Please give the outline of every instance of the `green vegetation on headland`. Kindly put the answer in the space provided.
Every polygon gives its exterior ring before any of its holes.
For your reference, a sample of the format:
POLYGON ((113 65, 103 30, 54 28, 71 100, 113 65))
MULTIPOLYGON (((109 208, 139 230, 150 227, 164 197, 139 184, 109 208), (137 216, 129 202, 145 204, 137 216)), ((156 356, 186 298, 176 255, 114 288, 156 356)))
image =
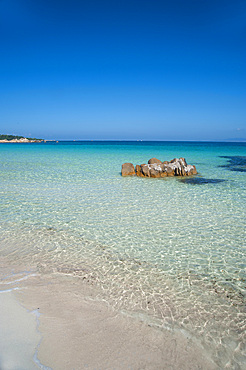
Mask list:
POLYGON ((40 142, 44 141, 43 139, 31 138, 27 138, 23 136, 13 135, 0 134, 0 141, 9 142, 40 142))

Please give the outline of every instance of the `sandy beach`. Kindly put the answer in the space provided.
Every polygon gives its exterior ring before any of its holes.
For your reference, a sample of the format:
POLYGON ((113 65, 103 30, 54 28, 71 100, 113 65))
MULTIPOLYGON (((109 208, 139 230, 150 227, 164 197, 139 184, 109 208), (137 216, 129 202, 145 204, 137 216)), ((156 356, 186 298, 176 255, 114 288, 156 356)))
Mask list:
POLYGON ((114 311, 104 302, 97 300, 97 292, 96 288, 70 276, 58 276, 54 274, 41 275, 30 268, 22 268, 17 267, 5 268, 2 261, 1 272, 1 292, 0 296, 1 304, 1 321, 3 329, 0 336, 1 352, 0 362, 2 370, 13 369, 34 369, 38 368, 67 369, 215 369, 216 367, 198 345, 184 335, 147 325, 140 317, 134 318, 122 313, 114 311))

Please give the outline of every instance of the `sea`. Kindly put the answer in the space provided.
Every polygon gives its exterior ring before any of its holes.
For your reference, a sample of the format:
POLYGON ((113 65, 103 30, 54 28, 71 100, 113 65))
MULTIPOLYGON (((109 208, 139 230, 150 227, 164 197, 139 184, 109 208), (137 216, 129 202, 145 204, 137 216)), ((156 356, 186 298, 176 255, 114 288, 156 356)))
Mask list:
POLYGON ((141 320, 160 329, 177 331, 191 338, 203 347, 219 368, 242 369, 246 368, 246 192, 246 143, 220 142, 75 141, 59 142, 0 144, 0 255, 8 260, 10 264, 31 265, 36 267, 40 274, 61 274, 80 279, 81 283, 95 285, 98 289, 98 299, 105 301, 114 309, 141 320), (190 177, 146 178, 121 176, 121 167, 124 162, 139 164, 147 163, 152 156, 163 161, 184 156, 188 164, 196 165, 198 175, 190 177))

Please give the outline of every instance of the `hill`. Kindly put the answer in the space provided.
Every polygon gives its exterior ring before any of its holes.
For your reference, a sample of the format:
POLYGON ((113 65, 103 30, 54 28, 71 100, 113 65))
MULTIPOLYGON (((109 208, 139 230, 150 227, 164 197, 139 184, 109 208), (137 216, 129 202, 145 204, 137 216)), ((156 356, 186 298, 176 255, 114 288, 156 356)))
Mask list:
POLYGON ((27 138, 23 136, 13 135, 4 134, 0 134, 0 142, 40 142, 44 141, 43 139, 31 138, 27 138))

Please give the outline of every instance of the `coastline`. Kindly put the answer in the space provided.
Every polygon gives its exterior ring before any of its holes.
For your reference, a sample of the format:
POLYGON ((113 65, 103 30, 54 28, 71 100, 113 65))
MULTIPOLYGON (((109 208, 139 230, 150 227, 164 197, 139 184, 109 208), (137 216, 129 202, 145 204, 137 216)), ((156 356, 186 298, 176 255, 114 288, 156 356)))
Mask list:
MULTIPOLYGON (((1 282, 2 289, 8 290, 11 285, 11 294, 15 298, 8 301, 14 311, 19 304, 26 309, 26 320, 33 325, 33 313, 38 311, 38 328, 32 330, 31 337, 42 335, 41 340, 36 348, 36 361, 32 360, 35 368, 69 369, 73 368, 104 369, 124 369, 128 368, 135 369, 164 369, 168 368, 179 369, 217 369, 216 365, 210 360, 204 350, 195 342, 181 333, 173 332, 149 325, 139 318, 130 317, 118 311, 113 310, 104 302, 97 299, 97 288, 71 276, 52 274, 41 274, 29 268, 14 266, 7 268, 3 261, 1 268, 2 273, 1 282)), ((14 324, 18 330, 19 322, 18 315, 14 317, 14 324)), ((22 345, 24 351, 25 341, 22 345)))
POLYGON ((43 140, 32 140, 24 139, 26 140, 20 139, 21 140, 15 139, 11 140, 0 140, 0 143, 40 143, 45 141, 43 140))

